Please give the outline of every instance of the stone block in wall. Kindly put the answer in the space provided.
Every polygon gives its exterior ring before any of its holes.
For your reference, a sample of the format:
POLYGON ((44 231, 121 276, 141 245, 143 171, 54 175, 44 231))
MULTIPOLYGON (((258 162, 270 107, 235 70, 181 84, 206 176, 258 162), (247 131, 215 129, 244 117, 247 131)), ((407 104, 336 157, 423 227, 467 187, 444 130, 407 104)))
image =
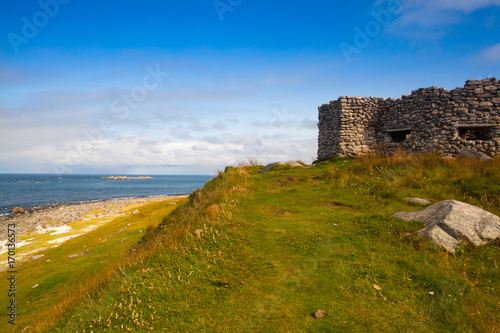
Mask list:
POLYGON ((493 105, 494 104, 488 101, 486 102, 480 102, 479 106, 482 107, 492 107, 493 105))

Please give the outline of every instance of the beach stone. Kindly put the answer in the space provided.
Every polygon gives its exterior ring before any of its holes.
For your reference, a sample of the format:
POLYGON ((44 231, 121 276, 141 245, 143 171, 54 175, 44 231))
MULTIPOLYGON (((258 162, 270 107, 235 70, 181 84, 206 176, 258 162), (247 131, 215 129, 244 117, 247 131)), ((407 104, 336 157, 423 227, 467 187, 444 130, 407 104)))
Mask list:
POLYGON ((25 213, 25 210, 21 207, 16 207, 12 209, 12 213, 16 213, 23 214, 25 213))
POLYGON ((49 222, 55 219, 54 218, 54 217, 50 215, 46 215, 44 216, 40 216, 38 219, 39 222, 49 222))
POLYGON ((421 221, 425 223, 425 228, 418 232, 418 236, 427 238, 433 243, 444 248, 451 253, 455 253, 458 247, 463 243, 475 246, 481 246, 500 238, 500 217, 497 216, 478 207, 462 202, 454 200, 446 200, 434 204, 422 210, 414 212, 396 212, 391 215, 408 221, 413 220, 421 221))
POLYGON ((317 319, 323 318, 325 315, 325 311, 319 309, 314 312, 314 317, 317 319))
POLYGON ((425 206, 431 204, 431 201, 430 201, 426 199, 421 198, 407 197, 405 200, 412 203, 425 206))

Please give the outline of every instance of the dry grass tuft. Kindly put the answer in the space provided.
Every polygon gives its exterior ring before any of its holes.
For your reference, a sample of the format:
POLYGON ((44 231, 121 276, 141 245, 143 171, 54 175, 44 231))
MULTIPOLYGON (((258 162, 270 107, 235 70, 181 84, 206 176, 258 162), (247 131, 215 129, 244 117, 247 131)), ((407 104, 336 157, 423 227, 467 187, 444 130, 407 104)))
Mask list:
POLYGON ((213 219, 217 217, 221 210, 219 205, 215 204, 213 204, 207 208, 207 215, 209 219, 213 219))

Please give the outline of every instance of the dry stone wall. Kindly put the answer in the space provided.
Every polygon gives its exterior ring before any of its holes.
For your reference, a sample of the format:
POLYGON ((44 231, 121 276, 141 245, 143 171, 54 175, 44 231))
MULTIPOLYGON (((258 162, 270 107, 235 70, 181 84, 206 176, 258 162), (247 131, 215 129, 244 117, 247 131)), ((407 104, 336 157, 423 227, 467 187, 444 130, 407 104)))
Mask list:
POLYGON ((366 97, 353 97, 343 96, 319 107, 319 118, 318 159, 340 156, 358 155, 375 152, 392 155, 398 148, 410 153, 433 152, 446 156, 457 156, 463 147, 492 156, 500 154, 500 81, 495 78, 480 80, 468 80, 463 88, 458 88, 449 91, 443 88, 432 87, 415 90, 399 99, 366 97))

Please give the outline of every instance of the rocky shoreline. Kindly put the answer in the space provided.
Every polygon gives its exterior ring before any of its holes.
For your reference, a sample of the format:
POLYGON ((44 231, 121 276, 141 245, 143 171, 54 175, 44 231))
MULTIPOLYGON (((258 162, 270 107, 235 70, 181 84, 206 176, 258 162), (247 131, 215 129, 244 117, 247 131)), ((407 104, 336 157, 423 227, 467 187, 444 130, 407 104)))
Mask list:
POLYGON ((84 202, 75 204, 51 206, 38 210, 21 210, 8 216, 4 216, 0 217, 0 239, 7 239, 7 224, 15 224, 16 236, 42 232, 49 227, 61 227, 68 223, 76 221, 119 214, 128 209, 133 205, 138 205, 165 200, 171 198, 182 197, 184 196, 156 196, 154 197, 130 198, 111 199, 93 202, 84 202))

